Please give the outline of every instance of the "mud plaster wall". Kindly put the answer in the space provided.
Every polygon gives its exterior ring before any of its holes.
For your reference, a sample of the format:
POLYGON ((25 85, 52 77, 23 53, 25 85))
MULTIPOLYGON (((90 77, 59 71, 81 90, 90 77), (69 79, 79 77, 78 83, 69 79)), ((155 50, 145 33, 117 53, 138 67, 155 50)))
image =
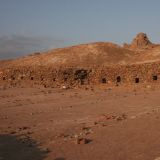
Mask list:
POLYGON ((30 86, 32 87, 36 85, 41 85, 45 87, 60 87, 64 85, 66 86, 73 87, 80 87, 86 85, 91 85, 106 84, 114 85, 142 83, 153 82, 160 82, 160 62, 156 62, 158 63, 153 63, 134 65, 123 66, 107 67, 102 67, 104 66, 98 67, 83 68, 69 67, 65 67, 55 68, 54 66, 44 67, 45 66, 37 67, 29 67, 9 68, 1 70, 0 71, 0 85, 19 86, 30 86))

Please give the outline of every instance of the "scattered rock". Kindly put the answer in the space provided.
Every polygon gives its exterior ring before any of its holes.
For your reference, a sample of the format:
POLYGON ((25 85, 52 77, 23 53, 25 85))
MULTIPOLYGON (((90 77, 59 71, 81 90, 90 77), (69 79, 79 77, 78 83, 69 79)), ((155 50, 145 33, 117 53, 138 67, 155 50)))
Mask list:
POLYGON ((126 114, 122 114, 122 118, 125 119, 127 119, 127 115, 126 114))
POLYGON ((30 128, 25 126, 23 127, 19 127, 18 130, 21 131, 22 131, 30 129, 30 128))
POLYGON ((22 127, 22 131, 23 130, 29 129, 29 127, 22 127))
POLYGON ((92 129, 89 127, 84 127, 82 128, 83 132, 82 135, 87 135, 93 133, 92 129))
POLYGON ((116 119, 116 116, 112 115, 112 119, 116 119))
POLYGON ((120 116, 115 119, 118 121, 122 121, 124 119, 120 116))
POLYGON ((126 114, 122 114, 122 115, 117 117, 116 120, 119 121, 127 119, 127 115, 126 114))
POLYGON ((76 144, 86 144, 90 142, 91 141, 85 138, 76 138, 75 143, 76 144))
POLYGON ((82 130, 89 130, 91 128, 89 127, 82 127, 82 130))
POLYGON ((108 120, 112 119, 112 116, 108 116, 103 114, 104 115, 102 115, 98 117, 98 121, 101 121, 108 120))
POLYGON ((62 86, 62 89, 66 90, 69 89, 69 86, 64 86, 66 85, 62 86))

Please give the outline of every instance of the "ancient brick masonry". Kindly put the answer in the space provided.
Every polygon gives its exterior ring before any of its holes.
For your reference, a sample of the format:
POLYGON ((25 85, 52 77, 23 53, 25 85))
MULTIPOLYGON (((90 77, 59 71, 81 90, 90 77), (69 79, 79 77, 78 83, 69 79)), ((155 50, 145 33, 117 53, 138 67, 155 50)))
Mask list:
POLYGON ((118 84, 120 85, 127 84, 131 85, 137 83, 146 83, 157 82, 159 81, 160 73, 160 61, 155 63, 138 64, 132 65, 123 65, 108 67, 101 66, 97 67, 78 68, 70 66, 71 67, 65 67, 55 68, 54 66, 50 66, 46 67, 42 66, 29 68, 30 67, 12 68, 8 68, 1 70, 0 71, 0 85, 15 86, 29 86, 34 87, 32 86, 40 85, 46 87, 60 87, 64 86, 64 85, 72 88, 73 87, 81 87, 87 85, 93 85, 108 84, 113 85, 113 86, 118 84))
POLYGON ((111 43, 95 43, 70 47, 47 52, 46 54, 37 53, 33 55, 27 57, 23 57, 19 59, 8 61, 0 61, 0 85, 11 86, 30 86, 32 87, 38 85, 46 87, 80 87, 88 85, 96 85, 105 84, 106 86, 110 86, 121 85, 125 84, 129 85, 141 83, 150 83, 159 82, 160 72, 160 45, 152 43, 148 38, 145 33, 139 33, 134 39, 131 44, 125 44, 124 47, 121 47, 111 43))

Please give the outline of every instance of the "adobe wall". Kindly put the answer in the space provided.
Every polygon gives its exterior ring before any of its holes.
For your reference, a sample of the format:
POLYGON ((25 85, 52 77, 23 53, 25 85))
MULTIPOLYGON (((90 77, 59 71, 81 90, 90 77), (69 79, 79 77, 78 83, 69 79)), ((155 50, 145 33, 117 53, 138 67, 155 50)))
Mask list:
POLYGON ((36 85, 41 85, 45 87, 62 87, 63 85, 71 87, 81 87, 85 85, 93 85, 104 84, 117 85, 141 83, 156 82, 160 82, 160 62, 156 62, 158 63, 151 63, 135 65, 120 66, 110 67, 97 67, 93 66, 89 68, 84 68, 66 67, 56 68, 52 66, 46 67, 33 67, 9 68, 2 70, 0 70, 0 85, 17 86, 28 86, 32 87, 36 85))

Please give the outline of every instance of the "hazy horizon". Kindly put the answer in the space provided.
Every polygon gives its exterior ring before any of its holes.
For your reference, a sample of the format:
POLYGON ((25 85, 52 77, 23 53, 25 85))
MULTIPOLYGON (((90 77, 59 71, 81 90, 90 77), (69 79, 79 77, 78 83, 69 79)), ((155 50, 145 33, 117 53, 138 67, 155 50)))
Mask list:
POLYGON ((0 25, 0 59, 8 59, 21 56, 35 52, 49 50, 49 49, 62 47, 92 42, 104 41, 108 41, 119 44, 130 43, 137 33, 142 32, 146 33, 152 42, 156 43, 160 43, 160 22, 159 18, 160 12, 159 8, 160 4, 160 1, 156 0, 153 1, 149 0, 134 1, 128 0, 119 0, 118 2, 115 0, 80 0, 82 1, 74 0, 45 0, 47 1, 39 0, 13 0, 15 1, 6 0, 4 1, 0 1, 0 18, 1 22, 0 25))

